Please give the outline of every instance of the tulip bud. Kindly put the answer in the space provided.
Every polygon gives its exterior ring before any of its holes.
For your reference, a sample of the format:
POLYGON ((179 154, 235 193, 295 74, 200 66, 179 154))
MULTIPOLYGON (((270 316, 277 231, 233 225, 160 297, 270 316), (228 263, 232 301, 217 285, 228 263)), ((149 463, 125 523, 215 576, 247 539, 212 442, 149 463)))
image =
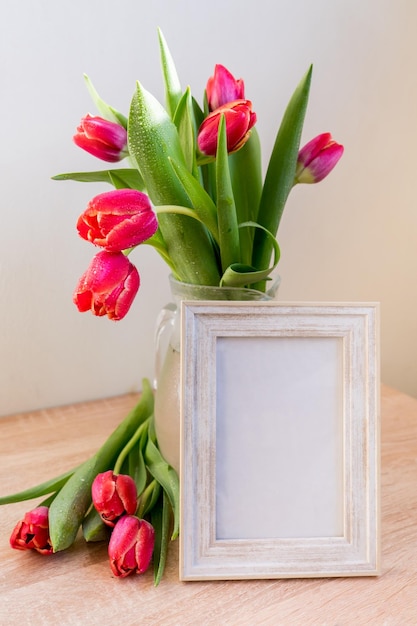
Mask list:
POLYGON ((86 210, 80 216, 77 223, 77 229, 81 237, 110 251, 117 252, 138 245, 151 237, 156 231, 158 227, 157 219, 147 195, 134 189, 118 189, 97 195, 89 203, 86 210))
POLYGON ((97 475, 92 484, 92 499, 94 506, 104 522, 109 526, 114 527, 116 520, 126 513, 130 515, 136 513, 137 503, 137 491, 135 482, 131 476, 120 474, 116 475, 110 470, 97 475))
POLYGON ((22 550, 32 549, 44 555, 52 554, 53 551, 49 535, 48 506, 40 506, 25 514, 23 520, 19 521, 15 527, 10 538, 10 544, 12 548, 22 550))
POLYGON ((242 79, 235 79, 233 76, 223 65, 217 64, 214 71, 214 75, 208 79, 206 89, 207 98, 210 112, 223 105, 236 100, 244 99, 244 83, 242 79))
POLYGON ((239 150, 249 138, 250 130, 254 125, 256 121, 256 115, 252 110, 252 103, 248 100, 235 100, 218 108, 207 116, 203 121, 199 129, 197 139, 199 151, 203 154, 209 156, 215 156, 217 151, 218 135, 219 124, 221 116, 224 115, 226 125, 227 147, 229 153, 239 150))
POLYGON ((125 515, 118 520, 112 532, 109 543, 108 550, 110 561, 110 566, 114 575, 118 577, 125 577, 131 573, 135 572, 138 574, 145 572, 149 565, 153 551, 155 538, 153 526, 147 521, 131 515, 125 515))
POLYGON ((77 132, 73 137, 74 143, 78 146, 94 156, 108 162, 116 162, 121 160, 128 154, 127 147, 127 133, 123 126, 96 116, 96 118, 88 114, 81 119, 81 123, 77 128, 77 132))
POLYGON ((332 140, 331 133, 323 133, 310 141, 299 151, 297 166, 295 176, 295 183, 305 183, 309 184, 319 182, 327 176, 335 166, 341 157, 344 151, 344 147, 332 140))
POLYGON ((135 297, 140 285, 140 278, 137 269, 121 251, 113 253, 103 250, 94 257, 89 267, 80 280, 73 296, 73 300, 80 312, 90 311, 97 316, 102 316, 106 315, 111 319, 116 321, 122 319, 127 313, 135 297))

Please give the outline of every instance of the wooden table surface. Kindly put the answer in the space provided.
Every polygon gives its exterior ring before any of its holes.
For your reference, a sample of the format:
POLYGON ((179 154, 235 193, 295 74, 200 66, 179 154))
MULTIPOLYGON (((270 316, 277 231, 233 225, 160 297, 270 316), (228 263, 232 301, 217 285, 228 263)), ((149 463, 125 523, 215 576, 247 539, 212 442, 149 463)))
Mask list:
MULTIPOLYGON (((108 565, 106 547, 102 544, 86 544, 81 537, 68 551, 45 557, 31 551, 23 552, 10 549, 9 536, 16 522, 39 501, 31 501, 0 507, 0 624, 38 625, 121 624, 125 626, 222 626, 295 625, 346 626, 367 624, 379 626, 417 626, 417 400, 384 386, 382 393, 382 573, 381 577, 277 580, 195 582, 180 583, 178 579, 178 541, 171 545, 166 572, 159 587, 154 588, 152 573, 120 579, 113 578, 108 565)), ((128 395, 109 399, 0 418, 1 495, 20 490, 59 474, 81 462, 96 449, 136 402, 138 396, 128 395)))

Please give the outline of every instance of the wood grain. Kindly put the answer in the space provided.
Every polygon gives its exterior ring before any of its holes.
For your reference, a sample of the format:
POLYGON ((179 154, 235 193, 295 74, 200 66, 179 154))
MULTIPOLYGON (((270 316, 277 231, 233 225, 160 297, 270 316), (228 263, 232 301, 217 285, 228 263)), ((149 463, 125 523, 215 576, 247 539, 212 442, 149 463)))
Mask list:
MULTIPOLYGON (((417 400, 385 387, 382 391, 382 575, 376 578, 297 579, 244 581, 178 582, 178 543, 171 545, 166 573, 159 587, 154 589, 152 573, 120 580, 113 577, 107 563, 106 547, 100 544, 86 545, 81 538, 67 551, 48 557, 12 550, 9 545, 9 536, 14 525, 36 502, 26 502, 4 506, 0 510, 0 624, 78 626, 81 622, 91 626, 118 622, 126 626, 263 626, 299 625, 342 626, 360 625, 385 626, 415 626, 417 618, 417 400)), ((127 396, 12 416, 0 420, 1 495, 17 491, 62 472, 83 460, 97 448, 136 402, 136 395, 127 396)))

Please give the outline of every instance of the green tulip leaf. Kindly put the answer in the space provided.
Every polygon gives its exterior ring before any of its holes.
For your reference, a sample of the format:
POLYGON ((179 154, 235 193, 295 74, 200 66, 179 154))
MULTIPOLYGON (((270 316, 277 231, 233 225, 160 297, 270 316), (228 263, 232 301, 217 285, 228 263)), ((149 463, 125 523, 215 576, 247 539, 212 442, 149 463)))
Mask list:
POLYGON ((127 118, 122 114, 112 107, 103 101, 94 87, 91 81, 88 76, 84 73, 84 79, 88 90, 92 99, 96 106, 98 111, 103 118, 112 122, 120 124, 126 129, 127 127, 127 118))
POLYGON ((179 102, 174 117, 174 122, 178 130, 179 137, 187 168, 197 179, 198 176, 198 170, 196 162, 195 137, 195 131, 192 116, 193 115, 191 93, 188 87, 179 102))
POLYGON ((110 531, 110 527, 105 524, 94 506, 92 506, 82 522, 82 530, 85 541, 90 542, 97 542, 109 540, 110 531))
POLYGON ((6 496, 0 497, 0 505, 4 505, 14 503, 30 500, 39 497, 50 494, 62 488, 76 470, 78 468, 75 468, 61 475, 42 483, 22 491, 6 496))
POLYGON ((115 189, 121 189, 132 188, 144 192, 146 191, 142 178, 137 170, 131 170, 131 171, 135 173, 132 177, 130 174, 130 170, 126 171, 129 172, 127 176, 124 175, 124 172, 119 173, 118 169, 117 170, 109 171, 109 176, 111 183, 115 189))
POLYGON ((162 204, 170 204, 187 205, 187 198, 169 163, 169 158, 184 164, 184 158, 177 129, 165 110, 155 97, 147 91, 138 83, 137 88, 132 100, 129 119, 128 134, 129 153, 142 175, 151 200, 155 205, 162 204))
POLYGON ((139 506, 136 514, 140 518, 144 518, 156 505, 160 496, 161 488, 160 484, 154 479, 153 479, 146 488, 140 496, 139 502, 139 506))
POLYGON ((196 98, 192 97, 193 117, 195 124, 196 135, 199 128, 203 121, 206 116, 198 103, 195 99, 196 98))
POLYGON ((265 232, 266 237, 270 239, 274 254, 273 265, 264 269, 258 269, 252 266, 236 263, 230 265, 223 274, 221 281, 221 286, 237 287, 241 287, 250 285, 259 289, 265 290, 265 281, 278 264, 280 257, 280 249, 278 243, 273 235, 262 226, 254 222, 249 221, 239 225, 239 229, 248 228, 256 228, 265 232))
POLYGON ((161 486, 168 496, 174 515, 174 527, 172 535, 172 539, 177 538, 179 531, 179 480, 176 472, 165 460, 151 437, 148 440, 145 451, 145 460, 148 470, 161 486))
MULTIPOLYGON (((290 100, 279 128, 267 170, 260 203, 257 221, 276 237, 279 225, 288 196, 293 186, 298 156, 300 140, 309 96, 312 72, 312 65, 300 82, 290 100)), ((256 231, 254 240, 253 265, 260 267, 268 265, 272 250, 271 241, 262 231, 256 231)))
POLYGON ((221 282, 221 287, 245 287, 256 282, 266 280, 267 278, 273 270, 273 268, 268 268, 265 270, 257 270, 253 267, 241 264, 232 264, 227 268, 222 277, 221 282))
MULTIPOLYGON (((150 198, 154 205, 174 205, 190 207, 191 203, 171 165, 171 161, 181 166, 186 167, 177 129, 165 110, 156 99, 139 84, 131 103, 128 131, 129 151, 143 177, 150 198)), ((210 236, 204 225, 186 216, 178 215, 161 215, 158 222, 172 266, 176 268, 174 274, 182 281, 192 283, 218 284, 219 274, 210 236)))
POLYGON ((142 444, 140 441, 139 444, 133 449, 129 455, 129 473, 135 481, 136 486, 138 495, 142 494, 142 493, 146 487, 147 479, 147 473, 144 459, 142 449, 142 444))
POLYGON ((211 233, 215 241, 218 242, 219 238, 217 220, 217 211, 216 206, 211 198, 204 188, 184 166, 170 160, 173 169, 189 198, 193 208, 198 217, 211 233))
MULTIPOLYGON (((229 155, 229 167, 236 209, 237 219, 239 223, 250 221, 257 221, 257 218, 262 189, 261 147, 259 137, 255 127, 251 129, 249 139, 241 149, 229 155)), ((240 232, 240 249, 242 262, 246 264, 251 264, 254 233, 253 229, 245 229, 240 232)))
POLYGON ((118 455, 117 460, 114 466, 114 473, 117 474, 123 473, 123 469, 127 469, 130 463, 129 458, 130 453, 134 450, 140 445, 139 443, 146 434, 148 430, 148 425, 150 420, 149 416, 145 421, 141 422, 136 430, 121 450, 118 455))
POLYGON ((233 263, 240 263, 240 243, 237 217, 233 191, 230 175, 228 159, 226 125, 225 116, 221 115, 218 131, 218 141, 216 157, 216 181, 218 224, 219 231, 220 253, 221 263, 223 272, 233 263))
POLYGON ((165 90, 167 109, 169 111, 171 118, 173 118, 182 94, 181 86, 172 56, 169 50, 165 39, 160 29, 158 29, 158 33, 162 68, 165 86, 165 90))
POLYGON ((98 455, 95 455, 78 468, 78 469, 65 484, 52 503, 49 509, 49 514, 50 536, 54 552, 66 549, 74 542, 76 535, 81 524, 91 503, 91 486, 94 479, 97 474, 110 468, 112 459, 103 464, 98 461, 98 455))
POLYGON ((168 253, 168 250, 163 238, 163 237, 161 232, 159 228, 156 233, 150 238, 140 244, 143 245, 149 245, 153 247, 161 256, 170 268, 175 275, 175 267, 168 253))
POLYGON ((151 513, 151 522, 155 530, 155 541, 153 557, 154 563, 154 583, 157 587, 162 577, 166 563, 170 534, 170 514, 171 512, 169 500, 165 492, 163 492, 159 501, 159 505, 154 508, 151 513))
POLYGON ((143 180, 137 169, 129 168, 124 169, 120 169, 96 171, 92 172, 80 172, 66 173, 53 176, 51 180, 56 180, 60 181, 65 180, 71 180, 81 182, 104 182, 115 186, 115 180, 120 188, 129 188, 136 189, 140 191, 145 191, 145 186, 143 180))

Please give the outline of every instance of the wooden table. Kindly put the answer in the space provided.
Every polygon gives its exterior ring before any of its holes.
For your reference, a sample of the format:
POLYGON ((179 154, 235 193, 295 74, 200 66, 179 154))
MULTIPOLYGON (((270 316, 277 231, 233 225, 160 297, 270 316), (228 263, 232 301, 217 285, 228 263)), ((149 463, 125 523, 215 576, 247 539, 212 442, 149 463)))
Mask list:
MULTIPOLYGON (((9 536, 16 522, 38 502, 26 502, 0 507, 0 624, 38 625, 121 624, 125 626, 226 626, 291 625, 349 626, 353 625, 404 626, 417 624, 417 400, 385 387, 382 391, 382 575, 377 578, 354 578, 196 582, 180 583, 178 579, 178 541, 171 545, 167 569, 159 588, 154 588, 152 573, 120 579, 114 578, 109 570, 105 544, 88 544, 79 538, 68 551, 45 557, 36 553, 12 550, 9 546, 9 536)), ((61 473, 81 462, 96 449, 135 403, 138 396, 128 395, 109 399, 0 418, 1 495, 17 491, 61 473)))

